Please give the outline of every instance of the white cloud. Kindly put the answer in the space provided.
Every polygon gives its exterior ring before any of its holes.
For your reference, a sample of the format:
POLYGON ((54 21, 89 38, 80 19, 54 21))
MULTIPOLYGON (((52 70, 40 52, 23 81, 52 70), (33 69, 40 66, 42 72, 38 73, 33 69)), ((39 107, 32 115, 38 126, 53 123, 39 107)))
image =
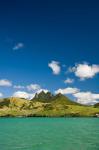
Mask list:
POLYGON ((68 83, 69 84, 74 82, 74 79, 68 78, 63 82, 67 84, 68 83))
POLYGON ((99 102, 99 94, 91 93, 93 92, 87 91, 89 92, 82 92, 74 93, 73 95, 76 99, 77 102, 83 104, 90 104, 88 105, 94 104, 98 102, 99 102))
POLYGON ((38 93, 38 94, 43 91, 46 93, 49 91, 46 89, 40 89, 38 90, 34 91, 36 92, 30 93, 23 91, 18 91, 14 92, 13 97, 17 97, 21 98, 30 99, 30 101, 33 97, 34 99, 35 94, 38 93))
POLYGON ((79 89, 70 87, 66 87, 68 88, 60 89, 56 90, 55 93, 56 94, 60 93, 63 94, 73 94, 79 92, 79 89))
POLYGON ((41 86, 37 84, 31 84, 26 86, 18 85, 14 85, 13 88, 18 89, 27 89, 29 91, 33 91, 33 93, 39 93, 43 91, 46 93, 49 91, 46 89, 41 88, 41 86))
POLYGON ((27 89, 30 91, 39 90, 40 89, 40 85, 36 84, 31 84, 27 86, 27 89))
POLYGON ((0 92, 0 97, 3 97, 3 93, 0 92))
POLYGON ((24 89, 26 87, 19 85, 14 85, 13 87, 16 89, 24 89))
POLYGON ((74 66, 76 67, 70 68, 69 69, 70 72, 74 72, 76 76, 80 78, 82 80, 90 78, 93 78, 98 72, 99 74, 99 65, 93 65, 95 64, 91 65, 87 64, 89 63, 84 63, 82 64, 78 64, 74 66))
POLYGON ((67 88, 61 89, 56 90, 55 93, 56 94, 60 93, 65 95, 66 94, 72 94, 70 95, 74 96, 76 102, 86 105, 92 105, 96 103, 99 103, 99 93, 97 94, 98 93, 93 93, 89 91, 84 92, 80 92, 80 89, 76 88, 68 87, 67 88))
POLYGON ((17 50, 23 48, 24 46, 24 44, 22 43, 17 43, 13 48, 13 50, 17 50))
POLYGON ((43 91, 46 93, 49 91, 46 89, 40 89, 36 92, 39 93, 43 91))
POLYGON ((24 91, 18 91, 14 93, 13 96, 14 97, 16 97, 28 99, 32 99, 35 95, 35 93, 32 94, 24 91))
POLYGON ((3 86, 8 87, 12 86, 12 82, 6 79, 1 79, 0 82, 0 86, 3 86))
POLYGON ((53 74, 58 75, 60 73, 61 69, 59 64, 60 63, 56 61, 53 61, 47 65, 52 69, 53 73, 53 74))

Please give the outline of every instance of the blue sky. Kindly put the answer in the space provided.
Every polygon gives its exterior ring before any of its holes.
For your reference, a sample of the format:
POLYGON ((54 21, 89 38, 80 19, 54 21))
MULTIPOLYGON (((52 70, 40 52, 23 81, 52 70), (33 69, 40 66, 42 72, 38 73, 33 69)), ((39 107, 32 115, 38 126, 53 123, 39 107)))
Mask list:
POLYGON ((6 97, 19 94, 31 94, 36 92, 41 89, 47 89, 54 93, 60 89, 62 90, 62 92, 71 98, 78 101, 82 103, 95 103, 99 98, 99 65, 99 1, 92 1, 84 0, 79 1, 69 0, 71 1, 63 0, 59 1, 51 0, 44 1, 36 0, 38 1, 30 0, 7 0, 1 0, 0 3, 0 90, 1 96, 6 97), (48 64, 53 64, 53 60, 56 67, 59 67, 58 73, 53 73, 53 67, 51 68, 48 64), (37 85, 39 85, 38 89, 33 88, 37 85), (26 87, 31 86, 31 91, 26 87), (71 92, 70 94, 67 89, 70 88, 71 92), (77 91, 71 91, 76 89, 77 91), (81 97, 85 97, 82 100, 81 97))

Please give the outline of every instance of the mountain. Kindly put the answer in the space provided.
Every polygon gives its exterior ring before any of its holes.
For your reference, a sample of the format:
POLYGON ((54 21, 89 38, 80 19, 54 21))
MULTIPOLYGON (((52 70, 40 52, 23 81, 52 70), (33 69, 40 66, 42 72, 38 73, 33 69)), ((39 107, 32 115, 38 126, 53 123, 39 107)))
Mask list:
POLYGON ((35 101, 34 100, 42 102, 49 102, 53 100, 54 96, 49 92, 45 93, 46 92, 42 91, 38 94, 36 93, 35 97, 31 100, 35 101))
POLYGON ((97 103, 93 106, 96 108, 99 108, 99 103, 97 103))
POLYGON ((49 92, 45 93, 43 90, 41 93, 35 95, 35 97, 31 100, 29 100, 21 98, 13 97, 5 98, 0 99, 0 116, 3 117, 9 116, 18 117, 32 117, 36 116, 45 117, 88 117, 97 116, 95 115, 99 114, 99 105, 89 106, 82 105, 76 102, 72 101, 67 97, 61 94, 54 95, 49 92))
POLYGON ((60 93, 54 96, 54 95, 49 92, 46 93, 43 91, 41 92, 40 93, 35 95, 35 96, 32 100, 32 101, 36 101, 48 103, 53 103, 54 104, 59 103, 64 105, 64 104, 68 105, 67 104, 73 105, 77 104, 75 105, 81 105, 77 103, 73 101, 72 101, 67 97, 63 95, 60 93))
POLYGON ((56 95, 53 97, 53 99, 52 103, 56 105, 56 104, 67 105, 81 105, 71 100, 67 97, 63 95, 60 93, 56 95))

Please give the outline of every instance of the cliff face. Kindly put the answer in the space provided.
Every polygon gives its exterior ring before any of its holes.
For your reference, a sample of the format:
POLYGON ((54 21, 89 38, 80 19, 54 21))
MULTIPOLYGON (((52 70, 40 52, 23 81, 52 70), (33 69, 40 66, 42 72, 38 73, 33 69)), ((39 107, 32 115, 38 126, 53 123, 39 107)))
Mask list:
POLYGON ((59 117, 63 117, 68 116, 75 117, 86 116, 84 117, 91 116, 96 116, 96 114, 99 114, 99 107, 96 106, 98 105, 92 106, 88 106, 82 105, 70 100, 69 98, 61 94, 53 95, 50 92, 46 93, 42 92, 40 93, 35 95, 35 96, 32 100, 28 100, 20 98, 13 97, 9 98, 0 99, 0 116, 14 116, 12 117, 21 116, 26 116, 24 117, 31 116, 38 116, 59 117))

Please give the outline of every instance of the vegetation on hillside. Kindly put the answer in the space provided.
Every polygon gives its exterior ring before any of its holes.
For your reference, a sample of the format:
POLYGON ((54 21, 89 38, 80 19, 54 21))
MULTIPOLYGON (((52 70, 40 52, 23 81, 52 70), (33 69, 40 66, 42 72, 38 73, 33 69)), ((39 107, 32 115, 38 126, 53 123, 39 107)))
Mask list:
POLYGON ((0 116, 3 117, 9 116, 16 117, 23 117, 21 116, 28 117, 36 116, 45 117, 90 117, 97 116, 98 113, 99 115, 99 105, 97 104, 94 106, 87 106, 79 104, 76 102, 72 101, 68 98, 65 96, 61 94, 53 95, 49 92, 48 93, 44 93, 43 91, 40 93, 35 95, 35 96, 32 100, 28 100, 20 98, 12 97, 8 98, 0 99, 0 116))

